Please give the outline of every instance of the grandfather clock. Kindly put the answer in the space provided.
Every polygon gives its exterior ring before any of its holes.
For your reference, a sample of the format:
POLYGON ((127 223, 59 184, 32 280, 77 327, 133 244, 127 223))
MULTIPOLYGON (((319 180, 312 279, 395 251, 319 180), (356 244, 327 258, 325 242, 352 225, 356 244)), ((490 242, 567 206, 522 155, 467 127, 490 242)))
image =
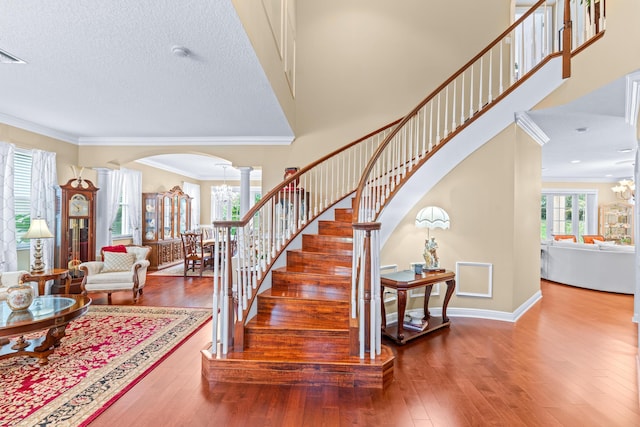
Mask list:
POLYGON ((96 245, 95 236, 95 197, 98 190, 91 181, 80 178, 73 178, 65 184, 60 186, 61 190, 60 207, 60 234, 59 238, 60 244, 57 262, 59 268, 68 269, 72 278, 72 284, 82 281, 82 272, 77 268, 82 262, 95 260, 95 249, 96 245))

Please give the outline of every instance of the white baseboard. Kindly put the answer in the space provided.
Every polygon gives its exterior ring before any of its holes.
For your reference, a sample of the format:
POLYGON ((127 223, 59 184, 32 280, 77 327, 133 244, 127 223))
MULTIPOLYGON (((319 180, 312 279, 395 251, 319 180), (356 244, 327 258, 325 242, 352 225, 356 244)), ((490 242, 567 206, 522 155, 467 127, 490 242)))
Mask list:
MULTIPOLYGON (((467 308, 447 307, 447 315, 450 317, 468 317, 511 322, 515 322, 529 309, 542 298, 542 294, 539 289, 535 294, 526 301, 513 312, 505 312, 501 311, 467 308)), ((397 323, 397 312, 387 314, 387 324, 397 323)), ((442 307, 430 307, 430 311, 432 315, 441 316, 442 312, 442 307)), ((406 311, 407 314, 417 313, 418 314, 422 312, 421 308, 406 311)))

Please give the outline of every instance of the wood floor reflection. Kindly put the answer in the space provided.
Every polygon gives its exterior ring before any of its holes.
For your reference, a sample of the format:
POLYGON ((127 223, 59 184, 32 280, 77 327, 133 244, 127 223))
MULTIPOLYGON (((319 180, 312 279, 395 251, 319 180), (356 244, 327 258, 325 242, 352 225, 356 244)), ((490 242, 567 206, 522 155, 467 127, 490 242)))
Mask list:
MULTIPOLYGON (((328 387, 305 387, 233 384, 209 384, 200 377, 200 351, 210 339, 211 323, 197 333, 96 419, 90 426, 333 426, 636 426, 640 423, 636 366, 637 344, 637 325, 632 322, 633 296, 595 292, 542 281, 541 286, 543 298, 515 323, 453 317, 451 328, 398 347, 388 342, 396 353, 395 381, 386 391, 328 387)), ((211 307, 212 278, 155 277, 150 276, 139 304, 153 306, 211 307)), ((129 293, 113 294, 113 304, 132 304, 129 293)), ((106 304, 106 296, 94 294, 94 304, 106 304)))

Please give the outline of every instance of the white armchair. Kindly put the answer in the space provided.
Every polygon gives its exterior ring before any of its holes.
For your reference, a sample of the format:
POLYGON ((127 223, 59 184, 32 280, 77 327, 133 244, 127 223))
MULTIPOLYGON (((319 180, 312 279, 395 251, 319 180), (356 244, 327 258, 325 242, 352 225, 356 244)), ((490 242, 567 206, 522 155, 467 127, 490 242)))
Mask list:
POLYGON ((147 246, 126 246, 126 253, 110 252, 103 252, 103 261, 93 261, 81 263, 79 267, 85 274, 81 286, 82 292, 85 296, 88 292, 102 292, 108 294, 108 302, 111 303, 111 293, 118 291, 132 291, 134 303, 138 301, 138 296, 142 294, 146 279, 147 268, 150 264, 148 258, 151 248, 147 246))
MULTIPOLYGON (((0 272, 0 301, 6 300, 7 296, 7 291, 9 287, 18 285, 19 283, 28 272, 23 270, 18 271, 4 272, 0 272)), ((34 296, 38 294, 37 287, 35 287, 34 292, 34 296)))

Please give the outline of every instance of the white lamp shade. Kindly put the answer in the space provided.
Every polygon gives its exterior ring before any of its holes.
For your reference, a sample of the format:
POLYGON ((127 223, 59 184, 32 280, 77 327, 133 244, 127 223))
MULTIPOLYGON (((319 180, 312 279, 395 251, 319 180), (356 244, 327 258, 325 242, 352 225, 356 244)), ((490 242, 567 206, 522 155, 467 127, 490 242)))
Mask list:
POLYGON ((54 237, 48 228, 45 220, 40 218, 35 219, 31 220, 30 226, 27 232, 24 237, 29 239, 40 238, 50 238, 54 237))
POLYGON ((415 225, 420 228, 424 228, 433 229, 437 228, 448 229, 450 226, 450 220, 448 215, 446 211, 439 207, 430 206, 420 210, 416 217, 415 225))

